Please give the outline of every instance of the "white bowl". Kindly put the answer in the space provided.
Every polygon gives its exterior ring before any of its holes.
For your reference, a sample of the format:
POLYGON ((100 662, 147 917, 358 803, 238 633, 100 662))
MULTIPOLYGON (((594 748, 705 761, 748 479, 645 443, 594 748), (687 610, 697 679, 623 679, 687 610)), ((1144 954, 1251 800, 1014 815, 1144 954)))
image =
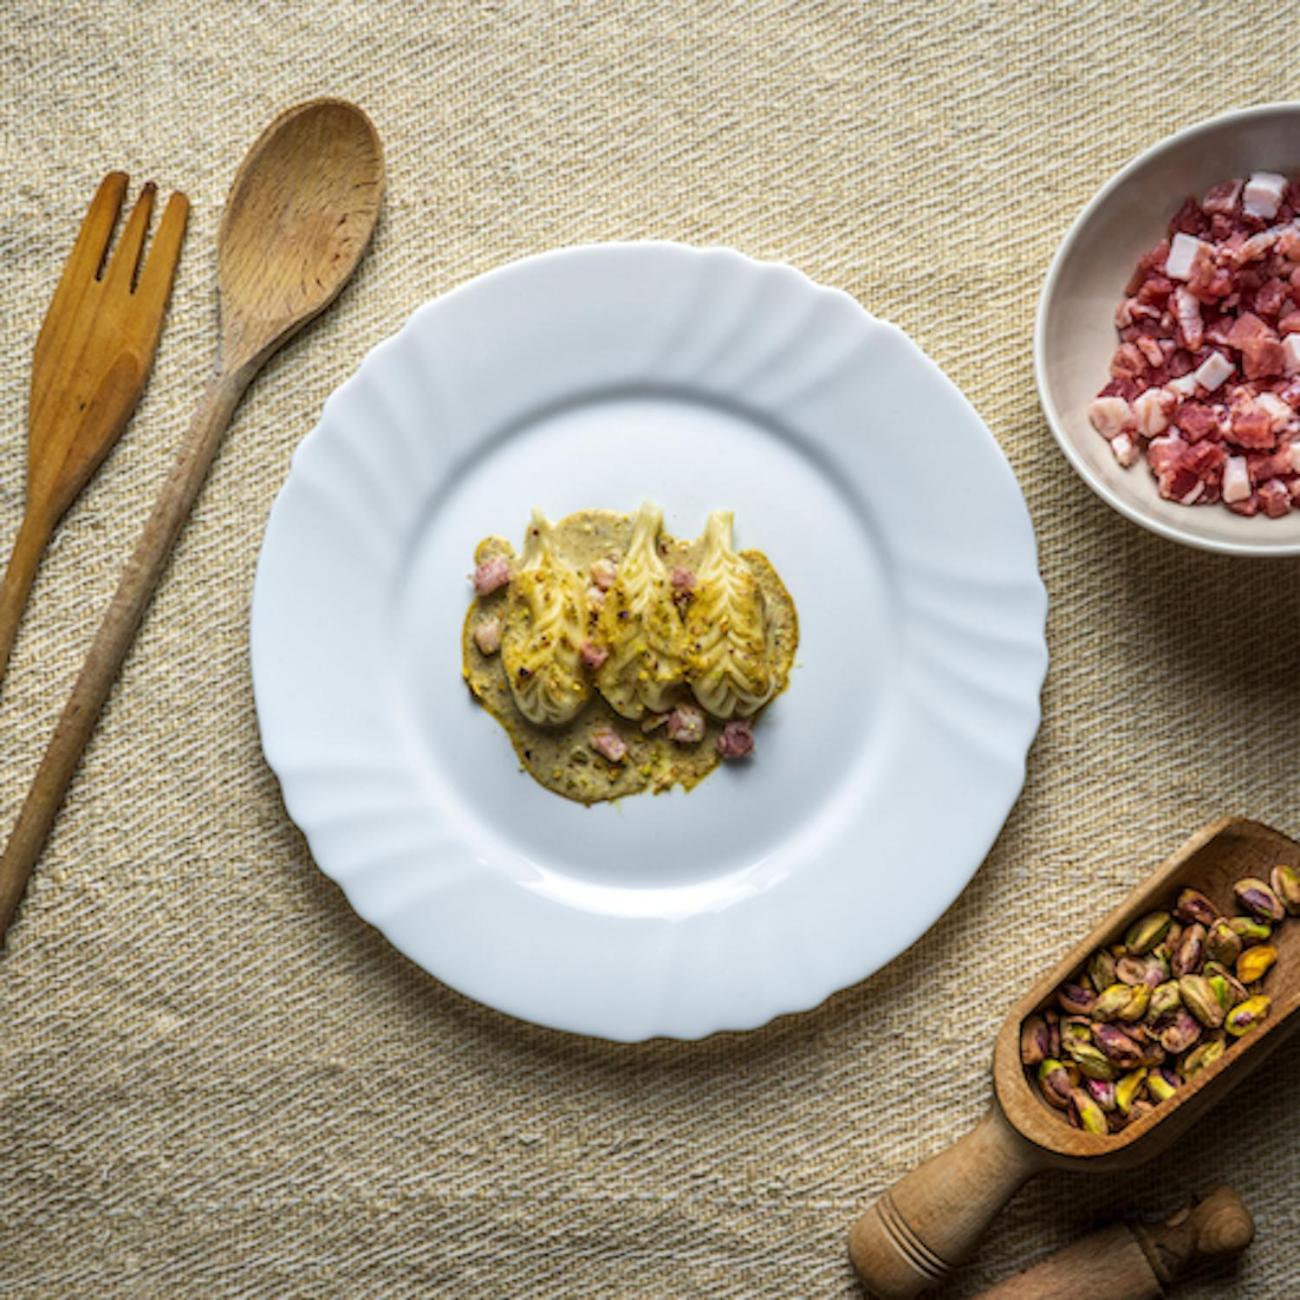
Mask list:
POLYGON ((1292 556, 1300 554, 1300 510, 1278 519, 1240 516, 1220 506, 1188 507, 1161 499, 1144 460, 1126 471, 1116 461, 1107 443, 1089 424, 1086 410, 1109 376, 1109 362, 1118 343, 1113 317, 1138 258, 1165 234, 1168 221, 1189 194, 1199 197, 1216 181, 1262 169, 1293 176, 1300 172, 1300 104, 1271 104, 1228 114, 1180 131, 1132 160, 1098 192, 1077 218, 1056 253, 1040 295, 1034 341, 1036 377, 1043 409, 1062 451, 1081 477, 1103 500, 1135 522, 1164 537, 1207 550, 1246 556, 1292 556))

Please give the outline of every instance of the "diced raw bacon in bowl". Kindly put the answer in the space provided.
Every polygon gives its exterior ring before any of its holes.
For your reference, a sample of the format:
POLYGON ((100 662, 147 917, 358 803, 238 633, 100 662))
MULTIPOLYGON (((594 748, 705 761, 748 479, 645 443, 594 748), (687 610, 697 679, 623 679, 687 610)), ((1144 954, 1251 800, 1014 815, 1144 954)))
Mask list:
POLYGON ((1176 396, 1165 388, 1148 388, 1131 404, 1137 431, 1147 437, 1154 437, 1164 432, 1168 427, 1170 415, 1178 404, 1176 396))
POLYGON ((1252 490, 1245 456, 1234 456, 1226 459, 1222 489, 1222 499, 1228 505, 1244 500, 1250 496, 1252 490))
POLYGON ((1263 510, 1270 518, 1278 518, 1288 513, 1292 507, 1292 497, 1286 485, 1279 479, 1273 478, 1262 484, 1258 489, 1258 496, 1263 510))
POLYGON ((1189 197, 1168 224, 1167 235, 1140 258, 1115 317, 1118 340, 1107 381, 1088 408, 1090 424, 1109 444, 1118 464, 1126 469, 1144 459, 1162 497, 1186 505, 1220 504, 1242 515, 1278 518, 1300 507, 1300 182, 1267 171, 1214 184, 1199 200, 1189 197))
POLYGON ((1280 174, 1259 172, 1253 175, 1245 185, 1242 196, 1242 207, 1249 216, 1271 219, 1276 215, 1286 188, 1286 178, 1280 174))
POLYGON ((1091 422, 1098 432, 1108 439, 1134 427, 1134 409, 1123 397, 1112 395, 1102 395, 1093 400, 1089 414, 1091 422))
POLYGON ((1133 437, 1127 433, 1121 433, 1111 440, 1110 446, 1115 457, 1122 467, 1128 468, 1137 462, 1141 455, 1140 447, 1133 437))

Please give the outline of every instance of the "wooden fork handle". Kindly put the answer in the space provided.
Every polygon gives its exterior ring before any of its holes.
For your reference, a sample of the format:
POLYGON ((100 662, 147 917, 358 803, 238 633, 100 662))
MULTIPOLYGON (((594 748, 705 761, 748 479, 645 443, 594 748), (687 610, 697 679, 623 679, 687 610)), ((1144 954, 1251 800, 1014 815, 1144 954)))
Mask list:
POLYGON ((253 373, 251 367, 218 374, 207 387, 183 441, 181 451, 128 562, 39 767, 0 862, 0 940, 6 932, 118 672, 126 656, 182 526, 193 505, 235 409, 253 373))
POLYGON ((971 1132, 906 1175, 866 1211, 850 1231, 850 1255, 867 1292, 884 1298, 913 1297, 940 1282, 973 1252, 991 1220, 1027 1179, 1044 1167, 1044 1156, 1012 1128, 995 1103, 971 1132))
POLYGON ((52 531, 51 525, 44 513, 31 509, 30 504, 18 532, 0 588, 0 685, 2 685, 21 619, 39 563, 52 531))

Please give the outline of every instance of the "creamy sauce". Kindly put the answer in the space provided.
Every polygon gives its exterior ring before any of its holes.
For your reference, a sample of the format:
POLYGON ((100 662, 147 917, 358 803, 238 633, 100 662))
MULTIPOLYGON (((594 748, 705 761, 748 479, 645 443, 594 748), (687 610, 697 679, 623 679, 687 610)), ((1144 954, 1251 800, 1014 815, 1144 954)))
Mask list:
MULTIPOLYGON (((721 762, 716 743, 725 723, 704 711, 705 735, 697 745, 682 744, 669 739, 662 725, 651 731, 616 712, 596 690, 574 718, 554 727, 537 726, 521 715, 510 690, 500 652, 484 655, 473 636, 479 623, 498 617, 504 626, 509 586, 472 600, 463 627, 463 675, 473 696, 506 729, 524 770, 550 791, 586 804, 651 791, 658 794, 677 784, 690 791, 721 762), (612 762, 591 748, 587 738, 602 726, 614 730, 628 746, 621 762, 612 762)), ((555 554, 576 569, 586 582, 597 560, 621 561, 632 533, 633 516, 590 509, 569 516, 554 525, 552 540, 555 554)), ((771 700, 785 690, 797 647, 798 627, 794 603, 772 565, 760 551, 750 550, 738 553, 755 577, 763 597, 768 631, 769 655, 776 684, 771 700)), ((678 540, 661 531, 656 547, 667 568, 698 569, 704 539, 678 540)), ((475 564, 502 556, 514 566, 519 558, 511 544, 502 537, 487 537, 475 549, 475 564)), ((594 641, 598 611, 589 603, 587 633, 594 641)), ((676 691, 680 703, 696 704, 688 685, 676 691)), ((683 616, 693 596, 684 592, 675 601, 683 616)), ((751 720, 756 723, 764 710, 760 708, 751 720)))

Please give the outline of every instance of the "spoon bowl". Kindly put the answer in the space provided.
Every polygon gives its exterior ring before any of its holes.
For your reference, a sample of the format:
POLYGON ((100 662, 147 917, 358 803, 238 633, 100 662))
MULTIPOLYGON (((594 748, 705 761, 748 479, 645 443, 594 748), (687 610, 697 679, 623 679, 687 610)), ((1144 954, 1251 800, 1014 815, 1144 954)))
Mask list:
POLYGON ((1300 924, 1281 923, 1270 941, 1278 948, 1278 962, 1262 981, 1272 1003, 1270 1015, 1152 1111, 1114 1135, 1094 1135, 1072 1127, 1061 1112, 1051 1109, 1027 1076, 1020 1057, 1020 1031, 1027 1016, 1050 1005, 1059 984, 1075 975, 1095 949, 1116 942, 1133 922, 1149 912, 1169 910, 1182 887, 1198 888, 1227 916, 1239 910, 1232 901, 1232 883, 1247 876, 1267 878, 1278 863, 1300 870, 1300 844, 1268 826, 1244 819, 1223 818, 1200 830, 1051 969, 1012 1007, 996 1038, 993 1063, 995 1102, 973 1130, 905 1176, 871 1205, 850 1231, 850 1253, 869 1292, 882 1297, 910 1297, 936 1284, 972 1253, 993 1217, 1028 1178, 1049 1167, 1096 1171, 1130 1168, 1157 1155, 1300 1026, 1300 924))
POLYGON ((364 252, 378 216, 383 190, 384 166, 382 144, 369 118, 352 104, 337 99, 320 99, 289 108, 274 120, 251 147, 233 181, 219 232, 218 278, 223 322, 223 357, 227 365, 261 361, 331 303, 348 280, 364 252))

